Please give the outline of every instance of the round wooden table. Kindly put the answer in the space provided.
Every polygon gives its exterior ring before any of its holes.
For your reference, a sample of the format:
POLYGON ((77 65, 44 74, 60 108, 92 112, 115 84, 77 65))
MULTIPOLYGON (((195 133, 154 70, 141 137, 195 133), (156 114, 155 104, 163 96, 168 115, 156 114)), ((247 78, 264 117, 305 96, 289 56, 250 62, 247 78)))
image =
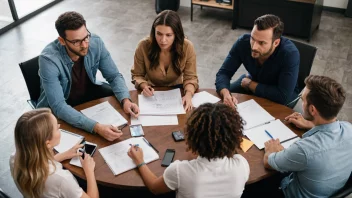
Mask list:
MULTIPOLYGON (((183 115, 178 115, 178 125, 170 126, 155 126, 143 127, 145 135, 144 137, 159 150, 160 159, 150 163, 148 165, 152 172, 159 176, 161 176, 166 168, 161 166, 161 161, 166 149, 176 149, 174 160, 191 160, 197 157, 190 152, 187 152, 185 141, 179 142, 175 142, 172 137, 171 132, 178 130, 183 130, 188 113, 183 115)), ((137 169, 131 170, 116 176, 115 177, 98 150, 93 156, 96 163, 95 172, 96 179, 99 184, 112 187, 126 189, 135 189, 146 188, 140 175, 137 169)), ((264 150, 260 150, 254 145, 245 153, 241 150, 236 151, 246 158, 250 166, 250 175, 247 184, 250 184, 259 181, 276 173, 275 171, 265 169, 263 162, 264 150)), ((239 94, 233 94, 240 103, 248 100, 253 99, 274 117, 283 121, 284 118, 293 112, 293 110, 287 107, 265 99, 249 95, 239 94)), ((99 149, 124 140, 131 138, 129 127, 126 127, 122 130, 124 134, 117 140, 111 142, 106 140, 97 134, 91 134, 79 129, 75 128, 60 120, 61 124, 61 128, 81 135, 85 136, 86 140, 97 144, 99 149)), ((128 120, 130 120, 128 115, 124 113, 119 103, 114 96, 103 98, 92 101, 76 106, 75 109, 80 110, 90 107, 103 102, 107 101, 128 120)), ((69 164, 69 160, 67 160, 62 163, 64 167, 80 178, 85 179, 85 175, 83 169, 69 164)), ((132 101, 138 104, 138 92, 135 90, 130 92, 132 101)), ((300 136, 304 133, 304 132, 290 125, 287 125, 290 129, 300 136)), ((218 97, 219 96, 214 89, 201 89, 198 91, 206 91, 218 97)), ((157 89, 158 90, 168 90, 164 88, 157 89)))

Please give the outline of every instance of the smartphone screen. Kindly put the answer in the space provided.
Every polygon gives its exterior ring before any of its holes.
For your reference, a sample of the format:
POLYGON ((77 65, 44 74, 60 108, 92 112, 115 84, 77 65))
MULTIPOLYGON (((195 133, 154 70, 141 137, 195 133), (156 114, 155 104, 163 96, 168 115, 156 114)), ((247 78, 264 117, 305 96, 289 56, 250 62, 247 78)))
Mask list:
POLYGON ((173 160, 174 154, 175 154, 175 150, 173 149, 167 149, 163 158, 162 163, 161 165, 164 166, 169 166, 173 160))
POLYGON ((86 143, 84 147, 85 152, 92 156, 93 156, 94 153, 96 149, 97 145, 93 144, 86 143))

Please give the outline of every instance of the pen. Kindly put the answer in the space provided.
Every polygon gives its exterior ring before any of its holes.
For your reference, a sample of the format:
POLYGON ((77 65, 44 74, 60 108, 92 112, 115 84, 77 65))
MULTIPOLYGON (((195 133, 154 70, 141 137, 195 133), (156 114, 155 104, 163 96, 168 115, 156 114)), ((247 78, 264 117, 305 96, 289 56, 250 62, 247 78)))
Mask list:
POLYGON ((274 139, 272 135, 266 130, 265 129, 266 134, 272 139, 274 139))
MULTIPOLYGON (((135 144, 134 147, 136 148, 136 152, 138 150, 139 144, 135 144)), ((131 146, 132 146, 132 144, 128 144, 131 146)))
MULTIPOLYGON (((118 129, 119 130, 121 130, 124 126, 120 129, 119 128, 112 125, 111 126, 118 129)), ((118 133, 122 133, 122 131, 118 131, 118 133)), ((125 124, 125 126, 126 126, 126 125, 125 124)))
POLYGON ((143 137, 143 140, 151 147, 158 153, 160 152, 149 142, 143 137))
POLYGON ((126 124, 128 123, 121 125, 117 128, 120 130, 121 130, 128 125, 126 124))
MULTIPOLYGON (((155 95, 154 96, 154 92, 153 95, 152 95, 155 101, 156 100, 157 102, 157 99, 155 95)), ((149 90, 152 91, 153 91, 153 88, 152 87, 148 87, 149 90)))

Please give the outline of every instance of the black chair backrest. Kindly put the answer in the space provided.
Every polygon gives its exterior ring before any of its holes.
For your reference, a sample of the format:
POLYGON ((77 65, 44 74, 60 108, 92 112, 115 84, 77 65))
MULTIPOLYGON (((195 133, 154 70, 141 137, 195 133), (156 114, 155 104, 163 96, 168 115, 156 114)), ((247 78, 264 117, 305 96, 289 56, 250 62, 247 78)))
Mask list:
POLYGON ((352 172, 349 178, 344 187, 337 192, 332 196, 330 197, 333 198, 344 198, 351 194, 352 194, 352 172))
POLYGON ((290 40, 294 43, 298 50, 300 54, 300 62, 298 79, 297 81, 299 90, 300 92, 304 89, 305 85, 304 81, 306 77, 310 75, 311 68, 316 54, 317 48, 313 46, 300 42, 292 40, 290 40))
POLYGON ((19 65, 21 69, 23 75, 30 95, 30 99, 34 101, 37 101, 40 95, 40 78, 38 73, 39 69, 39 56, 37 56, 25 62, 20 63, 19 65))

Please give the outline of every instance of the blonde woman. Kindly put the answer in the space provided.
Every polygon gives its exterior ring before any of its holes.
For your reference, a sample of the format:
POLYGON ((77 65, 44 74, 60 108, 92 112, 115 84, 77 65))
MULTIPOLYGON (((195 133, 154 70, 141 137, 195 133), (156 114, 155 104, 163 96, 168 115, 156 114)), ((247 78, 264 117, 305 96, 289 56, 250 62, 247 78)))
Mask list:
POLYGON ((80 198, 99 197, 99 195, 94 173, 95 162, 87 153, 84 159, 80 158, 87 180, 87 194, 82 190, 73 176, 69 171, 63 170, 62 165, 57 161, 61 161, 80 155, 76 152, 78 148, 84 146, 78 144, 69 150, 61 154, 54 156, 53 148, 59 144, 61 135, 59 130, 60 126, 54 116, 49 109, 44 108, 30 111, 22 115, 18 120, 15 129, 15 139, 16 153, 11 156, 10 161, 11 173, 18 188, 25 197, 37 198, 41 197, 70 198, 80 198))

